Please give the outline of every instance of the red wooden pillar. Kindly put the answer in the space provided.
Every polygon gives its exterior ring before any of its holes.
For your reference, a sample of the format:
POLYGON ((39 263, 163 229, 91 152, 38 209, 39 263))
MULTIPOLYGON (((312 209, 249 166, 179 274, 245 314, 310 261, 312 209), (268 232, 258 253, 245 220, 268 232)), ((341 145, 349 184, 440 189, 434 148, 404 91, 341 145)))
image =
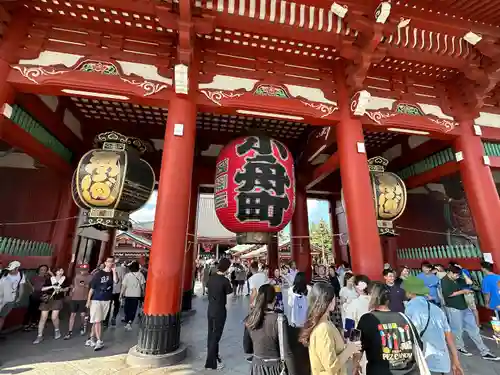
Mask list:
POLYGON ((397 237, 391 237, 385 236, 381 237, 381 241, 383 250, 384 258, 383 256, 384 262, 390 264, 393 269, 396 270, 399 268, 397 257, 397 237))
POLYGON ((291 252, 292 259, 296 264, 298 270, 306 273, 307 279, 310 280, 312 275, 311 262, 311 253, 309 235, 308 210, 307 207, 307 195, 304 187, 297 184, 296 190, 295 209, 291 224, 291 252))
POLYGON ((267 246, 268 246, 267 251, 268 249, 267 256, 267 262, 269 269, 269 277, 274 277, 274 270, 278 268, 279 268, 279 253, 278 240, 278 236, 273 234, 270 238, 270 240, 267 246))
POLYGON ((182 307, 182 311, 191 311, 192 309, 193 286, 194 274, 194 256, 197 244, 196 237, 196 224, 198 200, 198 184, 193 175, 193 178, 189 206, 189 210, 188 227, 186 241, 185 258, 183 276, 183 286, 182 307))
POLYGON ((334 260, 335 264, 340 264, 342 261, 342 255, 341 248, 339 240, 339 232, 338 219, 336 213, 336 200, 329 200, 330 208, 330 213, 332 233, 332 252, 334 256, 334 260))
POLYGON ((69 178, 65 179, 61 179, 62 188, 61 191, 57 217, 52 230, 51 243, 54 247, 53 259, 52 260, 53 266, 62 267, 68 272, 71 261, 73 239, 78 219, 78 208, 73 201, 71 193, 71 183, 69 178))
POLYGON ((473 219, 476 231, 478 235, 481 249, 483 253, 491 253, 496 267, 496 272, 500 272, 500 232, 498 229, 498 223, 500 223, 500 200, 490 168, 485 164, 483 159, 484 151, 482 142, 480 136, 475 135, 473 130, 474 120, 463 119, 459 121, 461 133, 455 141, 454 146, 456 152, 462 152, 463 156, 463 160, 459 161, 460 172, 464 190, 473 219))
POLYGON ((370 179, 366 152, 357 148, 364 147, 364 138, 362 125, 360 120, 351 118, 348 92, 341 82, 337 82, 339 91, 339 101, 340 121, 337 127, 337 143, 340 162, 340 171, 349 235, 349 245, 352 269, 356 274, 364 274, 372 279, 377 280, 381 278, 383 269, 383 259, 373 200, 372 184, 370 179))
POLYGON ((144 306, 144 316, 142 320, 136 349, 140 354, 159 355, 183 352, 185 356, 185 348, 180 349, 180 317, 186 236, 188 222, 196 127, 196 105, 193 99, 174 96, 170 102, 165 134, 154 227, 148 272, 148 278, 144 306))
POLYGON ((98 264, 100 264, 104 263, 106 259, 113 256, 115 244, 116 233, 116 229, 109 229, 108 232, 109 237, 108 241, 104 243, 99 254, 99 257, 98 264))

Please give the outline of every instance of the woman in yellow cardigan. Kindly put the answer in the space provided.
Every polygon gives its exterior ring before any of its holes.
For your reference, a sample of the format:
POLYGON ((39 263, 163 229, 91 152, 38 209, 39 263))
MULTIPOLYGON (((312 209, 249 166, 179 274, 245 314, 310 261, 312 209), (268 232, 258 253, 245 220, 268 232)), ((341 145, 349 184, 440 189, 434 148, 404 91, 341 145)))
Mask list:
POLYGON ((361 342, 350 342, 346 345, 341 334, 330 319, 330 315, 335 309, 335 294, 334 289, 330 284, 319 282, 314 285, 309 295, 309 311, 308 318, 300 335, 300 342, 309 347, 309 351, 311 366, 311 375, 347 375, 347 362, 353 355, 361 350, 361 342))

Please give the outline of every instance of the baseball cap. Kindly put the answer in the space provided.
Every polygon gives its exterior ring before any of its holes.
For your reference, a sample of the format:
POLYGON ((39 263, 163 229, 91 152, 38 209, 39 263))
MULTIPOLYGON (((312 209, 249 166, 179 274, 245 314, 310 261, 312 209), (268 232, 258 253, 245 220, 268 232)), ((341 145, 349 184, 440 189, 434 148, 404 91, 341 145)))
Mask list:
POLYGON ((19 268, 21 267, 21 263, 18 261, 13 261, 9 263, 6 269, 10 271, 17 269, 15 268, 19 268))

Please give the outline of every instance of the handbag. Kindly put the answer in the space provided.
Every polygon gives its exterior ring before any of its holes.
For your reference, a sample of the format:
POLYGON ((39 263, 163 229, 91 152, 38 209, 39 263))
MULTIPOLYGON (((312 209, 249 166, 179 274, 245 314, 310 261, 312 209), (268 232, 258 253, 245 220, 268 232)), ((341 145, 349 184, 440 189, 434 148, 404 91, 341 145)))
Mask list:
POLYGON ((278 324, 278 340, 279 344, 280 358, 281 368, 280 375, 288 375, 288 371, 286 365, 285 357, 284 342, 284 318, 283 314, 278 314, 277 322, 278 324))
POLYGON ((416 333, 413 324, 409 320, 404 314, 400 313, 400 314, 408 324, 411 330, 414 340, 413 351, 416 363, 419 369, 419 375, 432 375, 429 369, 424 355, 419 345, 418 346, 419 337, 416 333))

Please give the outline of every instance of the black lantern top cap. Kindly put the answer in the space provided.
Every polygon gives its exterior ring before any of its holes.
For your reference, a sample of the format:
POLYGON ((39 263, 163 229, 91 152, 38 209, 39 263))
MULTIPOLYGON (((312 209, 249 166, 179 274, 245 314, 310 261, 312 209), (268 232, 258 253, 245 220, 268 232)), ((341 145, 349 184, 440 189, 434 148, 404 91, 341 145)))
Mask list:
POLYGON ((374 172, 384 172, 389 162, 388 160, 380 156, 375 156, 377 157, 370 158, 368 161, 369 171, 374 172))
POLYGON ((116 144, 121 144, 128 148, 133 148, 141 154, 148 152, 152 152, 154 149, 151 143, 135 137, 126 136, 114 131, 109 132, 101 133, 95 137, 94 142, 95 147, 103 147, 103 145, 105 149, 105 144, 115 143, 116 144))

